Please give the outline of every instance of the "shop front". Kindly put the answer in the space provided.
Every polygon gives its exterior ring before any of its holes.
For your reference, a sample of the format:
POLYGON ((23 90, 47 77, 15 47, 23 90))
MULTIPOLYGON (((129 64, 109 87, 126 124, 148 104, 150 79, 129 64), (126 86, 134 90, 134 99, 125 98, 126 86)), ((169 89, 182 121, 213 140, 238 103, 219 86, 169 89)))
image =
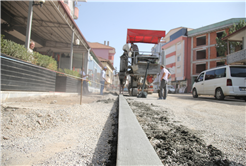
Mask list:
POLYGON ((89 82, 88 80, 88 88, 90 92, 95 93, 99 93, 100 91, 101 84, 100 83, 102 68, 102 66, 96 61, 98 60, 93 53, 88 55, 88 63, 87 74, 89 75, 88 78, 89 82))

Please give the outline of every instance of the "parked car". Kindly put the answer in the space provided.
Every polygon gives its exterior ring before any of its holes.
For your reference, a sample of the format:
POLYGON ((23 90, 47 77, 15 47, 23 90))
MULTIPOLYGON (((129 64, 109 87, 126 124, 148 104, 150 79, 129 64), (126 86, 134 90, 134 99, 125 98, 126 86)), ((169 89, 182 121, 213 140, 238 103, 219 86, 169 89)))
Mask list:
POLYGON ((171 85, 167 85, 168 87, 168 93, 175 93, 175 88, 171 85))
POLYGON ((246 102, 246 65, 225 65, 227 66, 223 66, 211 69, 206 70, 200 73, 198 77, 196 78, 192 88, 192 94, 194 98, 196 98, 200 95, 212 95, 217 99, 222 100, 227 96, 233 96, 238 98, 242 97, 246 102))

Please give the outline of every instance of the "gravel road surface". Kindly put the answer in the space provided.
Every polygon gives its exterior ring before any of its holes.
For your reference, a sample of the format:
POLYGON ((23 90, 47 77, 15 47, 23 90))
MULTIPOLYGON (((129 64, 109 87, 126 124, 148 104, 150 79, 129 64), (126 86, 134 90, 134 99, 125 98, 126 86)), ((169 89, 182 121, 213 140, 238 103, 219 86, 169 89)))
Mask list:
POLYGON ((64 97, 54 96, 33 98, 11 99, 1 105, 1 165, 87 165, 109 165, 115 162, 116 156, 110 154, 115 154, 116 149, 112 149, 111 144, 117 140, 115 136, 117 129, 117 112, 118 106, 117 95, 108 94, 104 95, 94 95, 83 97, 83 104, 79 106, 79 96, 74 96, 64 97))
POLYGON ((196 99, 192 98, 191 94, 169 94, 166 100, 157 100, 157 92, 145 98, 140 98, 125 96, 141 125, 158 154, 164 165, 236 165, 246 165, 246 142, 245 109, 246 109, 244 100, 237 100, 233 98, 228 98, 223 101, 219 101, 210 96, 201 96, 196 99))

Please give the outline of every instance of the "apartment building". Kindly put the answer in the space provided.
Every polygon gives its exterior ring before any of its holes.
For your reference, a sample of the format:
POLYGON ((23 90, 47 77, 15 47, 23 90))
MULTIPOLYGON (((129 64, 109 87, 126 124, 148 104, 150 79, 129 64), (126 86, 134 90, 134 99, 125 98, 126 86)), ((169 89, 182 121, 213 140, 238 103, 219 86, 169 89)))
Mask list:
POLYGON ((233 24, 236 24, 240 22, 240 20, 245 20, 246 22, 246 18, 234 18, 216 23, 199 28, 189 31, 188 32, 189 41, 191 46, 188 50, 190 58, 190 68, 191 84, 188 85, 190 90, 195 78, 197 77, 199 73, 205 70, 216 67, 222 65, 227 64, 226 59, 227 52, 224 57, 220 57, 216 49, 216 37, 221 38, 221 37, 224 31, 225 32, 229 35, 229 28, 233 26, 233 24))
POLYGON ((164 63, 166 67, 170 72, 171 73, 171 77, 169 80, 169 84, 170 84, 175 88, 177 93, 182 93, 186 92, 187 84, 187 76, 189 75, 187 65, 188 67, 188 42, 187 31, 192 29, 181 27, 170 30, 167 35, 162 41, 165 41, 165 44, 161 47, 164 52, 164 63))

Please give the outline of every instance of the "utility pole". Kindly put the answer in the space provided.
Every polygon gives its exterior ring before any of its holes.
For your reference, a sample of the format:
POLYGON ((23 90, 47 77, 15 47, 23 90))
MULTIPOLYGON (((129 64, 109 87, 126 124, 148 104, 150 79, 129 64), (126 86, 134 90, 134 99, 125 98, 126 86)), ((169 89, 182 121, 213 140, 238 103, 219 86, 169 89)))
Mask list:
POLYGON ((73 56, 73 49, 74 35, 74 29, 72 29, 72 35, 71 46, 70 59, 70 70, 72 70, 73 56))
POLYGON ((28 17, 26 31, 26 35, 25 46, 28 50, 30 44, 31 30, 32 24, 33 10, 33 2, 32 0, 30 1, 29 2, 28 17))

